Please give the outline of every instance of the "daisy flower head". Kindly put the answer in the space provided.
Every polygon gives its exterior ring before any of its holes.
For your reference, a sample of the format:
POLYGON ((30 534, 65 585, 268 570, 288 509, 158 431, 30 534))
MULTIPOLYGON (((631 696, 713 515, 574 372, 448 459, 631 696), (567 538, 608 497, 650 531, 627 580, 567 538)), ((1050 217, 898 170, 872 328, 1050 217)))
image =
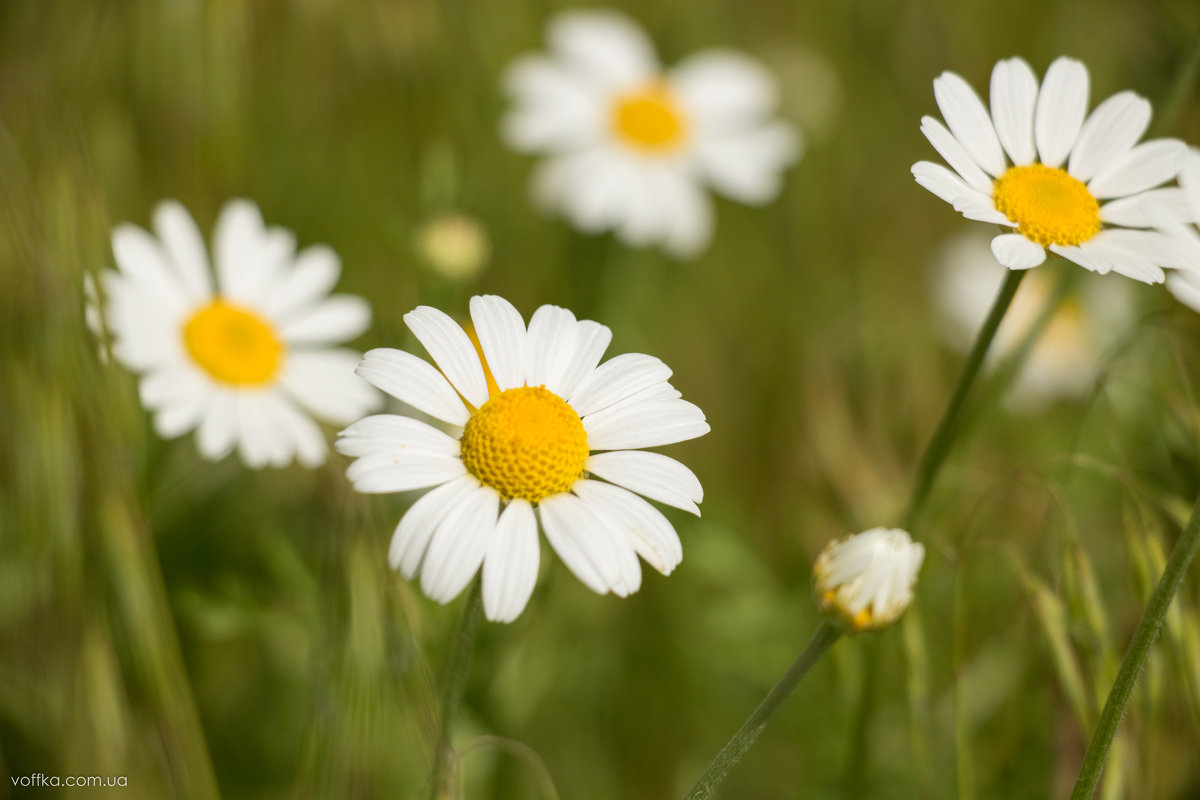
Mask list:
POLYGON ((876 528, 830 542, 819 554, 814 565, 814 587, 819 603, 824 611, 841 620, 849 629, 857 631, 881 628, 893 623, 911 603, 915 582, 924 559, 924 546, 913 541, 907 532, 897 529, 876 528))
MULTIPOLYGON (((1059 301, 1055 311, 1042 328, 1005 400, 1010 410, 1017 412, 1037 412, 1057 398, 1080 398, 1091 389, 1102 368, 1105 353, 1133 324, 1135 313, 1131 283, 1098 279, 1088 279, 1059 301)), ((940 251, 933 276, 933 292, 943 338, 950 347, 966 352, 986 317, 1006 272, 989 251, 989 234, 975 230, 951 238, 940 251)), ((1056 290, 1056 275, 1039 269, 1026 278, 1004 317, 988 356, 992 366, 1015 353, 1035 327, 1056 290)))
POLYGON ((503 136, 514 150, 548 156, 534 179, 540 204, 563 214, 576 228, 591 234, 609 230, 630 247, 660 244, 675 257, 688 258, 703 251, 711 237, 713 211, 705 187, 742 203, 761 206, 779 194, 782 171, 800 155, 800 139, 791 127, 773 119, 778 97, 774 80, 758 62, 732 50, 703 50, 669 70, 661 67, 650 39, 630 18, 613 11, 570 11, 557 14, 547 25, 548 54, 523 56, 509 68, 504 83, 514 105, 503 126, 503 136))
POLYGON ((639 495, 697 514, 703 488, 689 468, 666 456, 638 449, 694 439, 710 430, 703 414, 667 382, 672 372, 661 360, 644 354, 623 354, 599 363, 612 337, 609 328, 548 304, 537 309, 527 325, 513 305, 496 296, 472 297, 469 310, 477 342, 445 313, 424 305, 405 315, 405 321, 437 366, 401 350, 378 349, 367 352, 357 372, 371 384, 450 427, 448 433, 409 416, 377 415, 358 421, 340 434, 335 448, 356 459, 346 471, 359 492, 384 493, 429 489, 401 518, 391 543, 388 561, 409 581, 419 574, 425 595, 444 604, 458 595, 482 566, 482 595, 486 616, 493 621, 512 621, 523 611, 533 590, 539 567, 539 525, 553 549, 579 579, 594 592, 627 596, 641 586, 639 555, 660 572, 668 575, 683 557, 679 537, 665 516, 639 495))
POLYGON ((1172 272, 1166 283, 1168 289, 1179 301, 1195 311, 1200 312, 1200 230, 1196 227, 1200 220, 1200 150, 1192 150, 1188 155, 1179 177, 1179 182, 1187 204, 1190 223, 1167 219, 1166 231, 1176 248, 1179 260, 1178 270, 1172 272))
POLYGON ((971 86, 956 73, 945 72, 934 81, 934 94, 946 124, 929 116, 922 118, 922 131, 951 168, 922 160, 911 168, 917 182, 969 218, 1014 229, 995 237, 990 246, 998 262, 1011 269, 1026 269, 1043 263, 1047 249, 1090 270, 1104 274, 1113 271, 1147 283, 1163 282, 1163 266, 1172 264, 1171 247, 1162 234, 1153 230, 1159 208, 1166 206, 1182 212, 1178 188, 1158 188, 1176 178, 1187 146, 1174 139, 1157 139, 1137 144, 1150 123, 1151 104, 1129 90, 1110 96, 1088 115, 1089 75, 1084 64, 1062 56, 1050 65, 1040 85, 1029 64, 1017 57, 996 63, 991 75, 990 113, 971 86))
POLYGON ((235 448, 247 467, 284 466, 295 460, 311 468, 324 462, 327 452, 326 438, 312 417, 336 424, 346 424, 381 405, 382 396, 354 374, 359 354, 333 345, 360 335, 370 324, 370 308, 362 297, 329 294, 341 271, 339 259, 327 246, 312 246, 296 254, 295 236, 285 229, 266 226, 256 205, 243 199, 227 202, 217 221, 214 238, 214 273, 200 231, 180 203, 166 200, 154 210, 154 235, 130 223, 115 227, 111 239, 118 269, 101 272, 105 314, 113 359, 139 375, 141 402, 154 413, 155 431, 168 440, 196 429, 198 450, 204 458, 217 461, 235 448))

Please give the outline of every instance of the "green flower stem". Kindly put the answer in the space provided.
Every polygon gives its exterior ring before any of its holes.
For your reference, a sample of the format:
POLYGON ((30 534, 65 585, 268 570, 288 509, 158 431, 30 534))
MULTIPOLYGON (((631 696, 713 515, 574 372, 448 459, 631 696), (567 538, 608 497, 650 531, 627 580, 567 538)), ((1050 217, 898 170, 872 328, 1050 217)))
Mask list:
POLYGON ((1093 795, 1112 745, 1115 734, 1138 677, 1143 669, 1152 645, 1160 632, 1172 600, 1183 580, 1190 564, 1200 548, 1200 500, 1198 500, 1187 525, 1169 557, 1162 576, 1150 597, 1147 607, 1130 643, 1087 750, 1070 800, 1088 800, 1093 795))
POLYGON ((481 579, 477 577, 473 584, 465 607, 456 629, 446 667, 445 678, 441 699, 441 719, 432 775, 430 800, 449 800, 454 797, 455 771, 454 767, 455 753, 451 741, 452 729, 457 718, 469 670, 471 658, 483 610, 482 605, 481 579))
POLYGON ((977 336, 959 377, 952 396, 921 459, 909 504, 905 513, 903 527, 910 532, 921 510, 936 477, 958 432, 958 425, 966 397, 980 370, 999 326, 1025 274, 1025 270, 1008 270, 1005 279, 977 336))
POLYGON ((737 732, 711 761, 703 774, 686 796, 686 800, 707 800, 714 796, 715 789, 755 742, 775 714, 800 681, 841 635, 842 630, 832 623, 823 621, 818 626, 807 644, 795 661, 737 732))

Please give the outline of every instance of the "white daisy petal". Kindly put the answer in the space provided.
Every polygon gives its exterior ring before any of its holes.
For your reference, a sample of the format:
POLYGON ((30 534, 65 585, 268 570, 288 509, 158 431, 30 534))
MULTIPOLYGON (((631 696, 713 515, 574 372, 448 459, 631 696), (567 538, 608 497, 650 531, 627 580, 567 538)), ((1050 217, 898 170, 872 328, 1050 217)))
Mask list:
POLYGON ((167 313, 176 314, 193 304, 185 288, 167 262, 167 257, 153 237, 139 227, 129 224, 121 224, 114 228, 112 235, 112 245, 115 259, 122 274, 141 290, 153 296, 158 304, 166 306, 167 313))
POLYGON ((991 113, 998 139, 1014 164, 1019 165, 1029 164, 1036 160, 1037 154, 1034 141, 1034 112, 1038 91, 1037 79, 1031 67, 1022 59, 1014 57, 997 63, 992 72, 990 90, 991 113))
POLYGON ((307 248, 299 253, 293 266, 284 279, 264 300, 263 310, 278 323, 285 324, 316 306, 328 295, 335 285, 341 273, 340 259, 332 249, 323 245, 316 245, 307 248))
POLYGON ((630 353, 616 356, 597 367, 592 373, 583 379, 574 392, 565 397, 579 415, 583 417, 601 410, 648 387, 669 380, 673 371, 659 359, 645 354, 630 353))
POLYGON ((1089 191, 1098 199, 1128 196, 1160 185, 1174 178, 1182 167, 1188 146, 1182 141, 1170 139, 1157 139, 1137 145, 1111 161, 1098 172, 1088 185, 1089 191))
POLYGON ((1180 222, 1191 221, 1193 215, 1187 199, 1182 189, 1172 187, 1145 191, 1134 195, 1113 200, 1100 207, 1100 217, 1102 221, 1111 225, 1136 228, 1147 228, 1159 226, 1165 218, 1180 222))
POLYGON ((578 324, 573 313, 558 306, 544 305, 536 310, 529 322, 526 376, 526 383, 530 386, 543 386, 562 397, 561 383, 571 368, 570 360, 577 347, 578 324))
POLYGON ((1167 288, 1177 300, 1194 311, 1200 314, 1200 275, 1194 272, 1181 270, 1173 272, 1167 276, 1166 281, 1167 288))
POLYGON ((571 493, 548 497, 539 504, 538 510, 546 537, 554 550, 573 573, 592 590, 600 594, 612 591, 622 597, 629 592, 626 582, 628 570, 626 566, 631 558, 636 563, 636 555, 631 542, 625 538, 591 508, 571 493))
POLYGON ((338 424, 345 424, 381 406, 383 398, 362 378, 356 375, 359 358, 356 352, 342 349, 319 350, 294 352, 288 356, 279 382, 295 401, 319 418, 338 424))
POLYGON ((730 198, 749 205, 763 205, 778 196, 782 182, 781 171, 798 157, 800 150, 800 139, 792 128, 782 123, 776 123, 743 133, 698 143, 695 152, 696 158, 707 179, 715 191, 730 198))
POLYGON ((586 84, 577 80, 570 70, 539 56, 527 56, 517 60, 505 73, 504 85, 518 107, 503 121, 502 132, 504 140, 513 148, 520 151, 565 152, 597 144, 601 139, 606 110, 602 95, 586 84))
POLYGON ((688 260, 700 254, 711 240, 713 229, 711 200, 697 185, 680 172, 673 180, 664 181, 661 187, 669 214, 663 245, 670 254, 679 259, 688 260))
POLYGON ((407 352, 388 348, 377 348, 366 353, 356 371, 359 376, 383 391, 423 412, 443 421, 460 426, 465 425, 470 415, 456 391, 442 374, 427 362, 407 352))
POLYGON ((487 384, 478 354, 465 331, 446 314, 432 307, 421 306, 404 316, 405 322, 426 349, 444 375, 468 403, 477 408, 488 400, 487 384))
POLYGON ((990 197, 970 187, 956 174, 942 165, 921 160, 912 166, 911 171, 918 184, 925 188, 946 202, 957 206, 962 199, 977 207, 986 207, 990 202, 990 197))
POLYGON ((526 328, 520 313, 506 300, 497 296, 474 296, 470 302, 471 317, 485 359, 500 391, 525 385, 526 349, 526 328))
POLYGON ((399 571, 407 581, 417 576, 430 541, 437 528, 450 512, 460 507, 468 496, 482 490, 478 481, 472 476, 466 475, 435 488, 420 497, 405 514, 397 526, 389 548, 389 566, 399 571))
POLYGON ((328 452, 325 436, 313 420, 297 409, 293 403, 285 398, 281 398, 275 410, 280 425, 292 442, 291 450, 295 452, 297 461, 306 468, 315 468, 324 463, 328 452))
POLYGON ((380 453, 395 453, 402 452, 453 457, 458 457, 460 453, 460 441, 419 420, 397 415, 382 414, 365 417, 339 433, 334 448, 340 453, 353 457, 360 457, 380 453))
POLYGON ((972 87, 960 76, 951 72, 943 72, 934 82, 935 98, 949 129, 978 166, 995 177, 1005 172, 1005 158, 993 124, 981 100, 972 87))
POLYGON ((1024 235, 1017 233, 999 235, 992 239, 991 246, 992 251, 998 261, 1010 269, 1026 269, 1040 265, 1045 260, 1046 254, 1045 249, 1039 244, 1028 239, 1024 235))
POLYGON ((421 571, 422 589, 429 598, 440 603, 447 603, 460 594, 480 568, 495 532, 499 509, 499 496, 493 491, 482 488, 467 495, 459 506, 446 515, 436 530, 425 554, 421 571))
POLYGON ((245 465, 252 469, 261 469, 270 462, 272 445, 271 432, 271 417, 267 412, 267 402, 266 393, 251 394, 241 393, 236 396, 234 404, 234 412, 237 428, 237 447, 239 455, 245 465))
POLYGON ((1147 283, 1162 283, 1166 277, 1160 265, 1171 262, 1173 253, 1170 239, 1159 232, 1121 229, 1108 229, 1101 232, 1080 246, 1083 251, 1094 258, 1102 258, 1110 260, 1114 271, 1147 283))
POLYGON ((608 517, 628 536, 636 552, 660 573, 668 576, 683 558, 682 547, 678 535, 666 517, 648 503, 625 489, 596 481, 585 480, 577 483, 573 489, 577 496, 587 504, 599 515, 608 517))
POLYGON ((968 185, 981 193, 991 194, 993 186, 993 179, 984 173, 951 132, 937 120, 929 116, 924 116, 921 121, 921 131, 937 151, 968 185))
POLYGON ((1061 56, 1051 64, 1046 73, 1038 96, 1034 120, 1035 136, 1041 163, 1054 167, 1062 166, 1072 148, 1080 131, 1086 113, 1089 91, 1089 74, 1081 62, 1061 56))
POLYGON ((759 62, 735 51, 718 49, 701 52, 687 58, 669 72, 669 84, 689 113, 690 119, 706 131, 718 135, 743 129, 747 124, 756 124, 770 114, 777 106, 778 94, 774 80, 759 62))
POLYGON ((302 312, 282 327, 281 333, 289 343, 307 343, 330 344, 347 341, 360 335, 370 326, 371 316, 370 306, 364 298, 350 295, 333 295, 308 311, 302 312))
POLYGON ((590 85, 602 89, 617 89, 637 86, 655 77, 658 67, 653 45, 643 32, 625 16, 615 12, 603 10, 587 11, 575 10, 561 13, 552 19, 547 31, 547 40, 559 59, 590 85))
POLYGON ((388 450, 361 457, 354 461, 347 470, 347 477, 359 493, 393 493, 426 488, 457 479, 468 473, 459 457, 426 452, 393 451, 388 450))
POLYGON ((203 457, 212 461, 220 460, 232 450, 236 442, 237 432, 237 420, 234 395, 228 392, 216 392, 213 397, 213 401, 206 416, 199 427, 197 435, 197 448, 203 457))
POLYGON ((675 443, 704 435, 710 429, 702 411, 692 404, 682 400, 646 401, 618 408, 614 406, 586 417, 583 421, 588 435, 589 448, 595 450, 616 450, 651 447, 675 443))
POLYGON ((566 398, 571 397, 584 380, 594 373, 599 362, 611 341, 612 334, 610 329, 591 320, 582 320, 576 325, 575 351, 571 356, 561 378, 556 381, 559 396, 566 398))
POLYGON ((206 302, 212 295, 212 279, 203 238, 190 214, 177 201, 164 201, 157 206, 154 213, 155 230, 176 270, 177 274, 191 301, 195 303, 206 302))
POLYGON ((1083 125, 1068 162, 1068 172, 1079 181, 1087 182, 1108 164, 1128 151, 1138 142, 1149 126, 1151 115, 1150 103, 1133 92, 1125 91, 1109 97, 1094 109, 1083 125))
POLYGON ((654 452, 628 450, 592 454, 585 463, 587 471, 607 481, 652 499, 699 516, 700 512, 696 504, 703 500, 703 490, 699 481, 691 470, 676 460, 654 452))
POLYGON ((482 596, 486 617, 494 622, 510 622, 517 618, 526 606, 535 586, 539 568, 540 552, 536 521, 531 504, 527 501, 518 499, 510 502, 500 516, 487 550, 482 570, 482 596))

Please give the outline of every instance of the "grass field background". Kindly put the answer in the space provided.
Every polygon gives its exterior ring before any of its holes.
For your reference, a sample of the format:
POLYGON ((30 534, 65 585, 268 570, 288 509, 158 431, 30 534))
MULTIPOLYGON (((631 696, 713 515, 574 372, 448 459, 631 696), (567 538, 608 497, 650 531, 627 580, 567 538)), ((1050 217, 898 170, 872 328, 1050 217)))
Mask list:
MULTIPOLYGON (((963 357, 940 339, 929 288, 938 246, 971 224, 913 182, 908 166, 935 155, 918 130, 921 115, 935 113, 931 79, 950 68, 982 88, 996 59, 1022 54, 1040 74, 1061 53, 1084 60, 1092 74, 1092 103, 1128 87, 1161 104, 1200 26, 1200 7, 1191 1, 1033 0, 987 4, 877 0, 826 2, 667 0, 623 6, 649 30, 667 64, 706 46, 734 46, 764 60, 782 85, 782 116, 802 130, 808 145, 777 203, 757 210, 718 200, 714 245, 692 263, 576 233, 529 202, 530 159, 507 151, 498 135, 505 64, 542 44, 542 26, 560 2, 64 0, 5 0, 0 6, 0 798, 56 795, 11 789, 10 775, 128 775, 117 798, 422 798, 436 732, 438 677, 463 600, 441 608, 386 568, 386 544, 410 497, 354 495, 338 455, 320 469, 246 471, 236 459, 201 461, 190 438, 158 441, 127 371, 102 364, 83 323, 83 276, 114 264, 107 234, 121 220, 146 226, 158 200, 179 198, 207 233, 226 198, 249 197, 304 245, 327 242, 344 260, 340 290, 368 297, 376 322, 354 347, 414 347, 401 315, 424 302, 462 319, 471 293, 501 293, 525 313, 554 302, 614 329, 612 352, 652 352, 674 368, 673 384, 707 413, 712 433, 667 451, 693 468, 706 488, 702 519, 668 512, 685 545, 682 567, 625 600, 591 594, 545 547, 540 582, 527 611, 512 625, 483 625, 458 732, 466 797, 655 800, 680 796, 798 652, 816 623, 810 563, 829 538, 900 520, 917 459, 947 399, 963 357), (468 213, 487 229, 493 253, 485 273, 465 285, 437 277, 413 246, 421 223, 444 211, 468 213)), ((1143 601, 1200 488, 1200 319, 1160 288, 1129 284, 1139 320, 1110 352, 1092 394, 1020 415, 1000 401, 1001 378, 985 379, 969 405, 968 425, 915 533, 929 550, 913 609, 892 629, 838 642, 724 786, 723 798, 1065 797, 1143 601)), ((1105 797, 1150 800, 1200 797, 1200 575, 1194 567, 1130 708, 1104 788, 1105 797)), ((1166 133, 1200 144, 1200 95, 1182 96, 1166 133)), ((1078 283, 1107 279, 1051 262, 1038 270, 1078 272, 1078 283)))

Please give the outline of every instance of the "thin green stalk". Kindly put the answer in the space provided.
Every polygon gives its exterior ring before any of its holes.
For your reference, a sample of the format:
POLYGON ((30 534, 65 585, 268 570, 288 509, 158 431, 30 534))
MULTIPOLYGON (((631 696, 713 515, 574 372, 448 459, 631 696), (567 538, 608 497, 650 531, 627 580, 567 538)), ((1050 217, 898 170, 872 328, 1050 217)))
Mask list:
POLYGON ((818 626, 808 643, 792 665, 741 727, 718 754, 714 757, 703 774, 686 796, 686 800, 707 800, 715 796, 716 788, 754 743, 783 703, 811 668, 842 634, 841 628, 831 623, 822 621, 818 626))
POLYGON ((1169 557, 1161 578, 1153 592, 1123 660, 1086 753, 1070 800, 1088 800, 1092 797, 1110 750, 1117 729, 1136 682, 1147 660, 1151 647, 1160 632, 1172 600, 1183 580, 1188 568, 1200 546, 1200 500, 1198 500, 1187 525, 1169 557))
POLYGON ((477 633, 482 616, 481 578, 474 581, 461 618, 456 628, 446 667, 445 678, 441 699, 441 715, 439 736, 435 754, 432 776, 431 800, 451 800, 455 783, 455 753, 451 740, 452 730, 458 715, 465 687, 477 633))
POLYGON ((929 443, 922 456, 908 507, 904 516, 904 528, 910 531, 926 500, 929 492, 955 438, 965 399, 981 368, 996 332, 1025 274, 1025 270, 1008 270, 1003 283, 969 353, 950 400, 929 443))

